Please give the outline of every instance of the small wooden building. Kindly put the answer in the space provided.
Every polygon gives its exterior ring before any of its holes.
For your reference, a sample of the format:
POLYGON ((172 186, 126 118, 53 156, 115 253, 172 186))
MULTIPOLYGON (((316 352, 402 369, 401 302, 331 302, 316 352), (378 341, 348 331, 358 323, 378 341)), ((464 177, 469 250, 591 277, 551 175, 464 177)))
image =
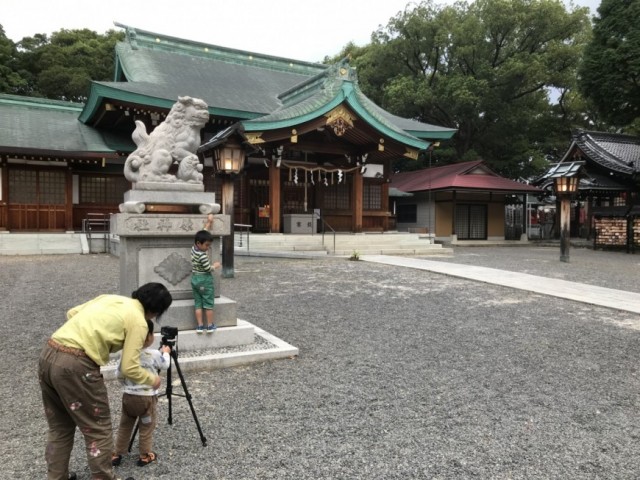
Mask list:
MULTIPOLYGON (((374 104, 360 91, 355 70, 345 61, 333 65, 315 64, 194 42, 120 25, 126 32, 126 39, 116 46, 116 74, 113 82, 94 82, 84 105, 0 95, 0 229, 15 231, 78 230, 88 213, 115 213, 129 185, 122 174, 123 162, 135 146, 131 140, 135 119, 143 122, 149 132, 163 120, 180 95, 203 99, 209 106, 210 119, 201 132, 203 144, 223 129, 240 122, 255 151, 249 155, 245 171, 235 179, 234 223, 251 224, 256 232, 284 232, 290 215, 318 215, 337 232, 384 231, 394 227, 394 216, 389 207, 388 184, 392 162, 400 157, 415 159, 435 141, 449 140, 456 130, 397 117, 374 104)), ((219 192, 211 162, 204 162, 205 190, 219 192)))
POLYGON ((510 180, 500 176, 485 165, 483 161, 479 160, 414 171, 399 173, 392 176, 390 186, 401 192, 411 193, 412 196, 400 195, 392 199, 393 208, 396 214, 398 230, 419 229, 435 235, 436 240, 445 241, 468 240, 505 240, 505 206, 517 196, 521 198, 520 202, 526 204, 524 197, 528 195, 539 195, 542 191, 534 186, 510 180))

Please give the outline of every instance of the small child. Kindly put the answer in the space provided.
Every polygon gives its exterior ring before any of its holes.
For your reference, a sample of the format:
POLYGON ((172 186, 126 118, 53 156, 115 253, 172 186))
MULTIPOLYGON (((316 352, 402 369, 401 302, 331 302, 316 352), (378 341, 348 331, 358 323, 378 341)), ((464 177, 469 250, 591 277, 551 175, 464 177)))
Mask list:
MULTIPOLYGON (((122 409, 120 423, 115 446, 115 452, 112 456, 112 465, 117 467, 121 463, 123 456, 128 450, 128 445, 136 420, 138 420, 139 430, 139 458, 137 462, 137 466, 144 466, 156 460, 157 456, 152 450, 152 437, 157 421, 156 411, 158 391, 149 385, 137 384, 122 376, 118 364, 118 376, 123 386, 122 409)), ((140 353, 140 363, 143 368, 156 375, 161 371, 169 369, 170 359, 169 354, 172 349, 168 346, 162 346, 160 351, 150 348, 154 340, 153 330, 154 324, 148 320, 149 330, 146 340, 140 353)))
MULTIPOLYGON (((213 333, 217 328, 214 323, 214 285, 212 271, 220 266, 220 262, 215 262, 211 266, 211 262, 207 254, 213 241, 213 236, 208 230, 201 230, 196 233, 194 244, 191 250, 191 254, 192 272, 191 283, 194 300, 195 314, 197 324, 196 331, 199 335, 204 332, 203 317, 203 309, 205 313, 207 324, 207 333, 213 333)), ((211 228, 213 214, 209 216, 204 228, 211 228)))

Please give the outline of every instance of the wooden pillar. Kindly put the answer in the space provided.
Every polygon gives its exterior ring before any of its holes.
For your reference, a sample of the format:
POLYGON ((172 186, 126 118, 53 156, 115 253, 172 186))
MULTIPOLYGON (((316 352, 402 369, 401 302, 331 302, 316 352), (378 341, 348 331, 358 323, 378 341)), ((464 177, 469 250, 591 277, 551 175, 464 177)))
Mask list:
POLYGON ((455 189, 452 193, 452 199, 451 203, 452 207, 452 213, 451 217, 452 219, 451 232, 451 236, 456 235, 456 211, 457 197, 455 189))
POLYGON ((585 238, 591 241, 592 235, 593 209, 592 206, 593 198, 591 194, 589 194, 585 202, 585 216, 584 214, 585 222, 585 238))
POLYGON ((66 197, 65 206, 65 231, 74 231, 73 220, 73 176, 72 172, 70 168, 66 169, 65 184, 65 199, 66 197))
POLYGON ((225 278, 233 278, 234 276, 234 215, 234 178, 230 175, 222 175, 221 200, 222 213, 230 216, 230 235, 223 236, 222 241, 222 276, 225 278))
POLYGON ((356 170, 353 176, 352 193, 352 227, 354 233, 362 233, 363 223, 363 177, 359 170, 356 170))
POLYGON ((385 182, 382 185, 381 194, 382 198, 381 201, 382 211, 387 214, 383 217, 382 225, 383 231, 388 231, 389 229, 389 184, 385 182))
POLYGON ((530 214, 528 206, 528 201, 527 203, 528 198, 527 194, 523 194, 522 196, 523 204, 522 227, 522 233, 526 235, 528 240, 528 233, 527 228, 529 224, 530 218, 530 214))
POLYGON ((270 233, 280 233, 281 227, 280 223, 281 213, 281 180, 280 169, 276 168, 275 162, 272 162, 269 168, 269 186, 270 216, 269 220, 270 224, 270 233))
POLYGON ((8 167, 6 161, 0 157, 0 230, 6 230, 8 227, 8 206, 7 208, 8 200, 8 190, 9 186, 8 179, 8 167))
POLYGON ((560 261, 569 263, 570 259, 570 211, 571 201, 569 195, 562 195, 560 202, 560 261))

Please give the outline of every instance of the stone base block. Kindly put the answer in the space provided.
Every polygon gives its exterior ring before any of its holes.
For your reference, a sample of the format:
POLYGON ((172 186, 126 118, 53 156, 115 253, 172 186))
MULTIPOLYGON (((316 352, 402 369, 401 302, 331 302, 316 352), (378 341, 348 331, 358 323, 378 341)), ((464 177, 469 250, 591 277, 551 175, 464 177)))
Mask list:
MULTIPOLYGON (((159 325, 155 331, 159 331, 161 326, 172 326, 177 327, 180 331, 185 330, 191 330, 196 328, 197 323, 195 319, 194 306, 193 299, 186 299, 182 300, 174 300, 170 308, 160 319, 159 325)), ((214 312, 214 323, 219 327, 229 327, 237 325, 237 302, 223 296, 221 296, 215 299, 214 312)), ((206 317, 204 321, 206 324, 206 317)))
MULTIPOLYGON (((246 321, 241 324, 233 327, 221 327, 212 333, 204 333, 198 334, 193 330, 180 330, 177 337, 178 352, 182 351, 207 350, 219 348, 232 347, 251 344, 255 342, 255 327, 246 321)), ((159 346, 161 339, 161 335, 156 333, 157 343, 159 346)))

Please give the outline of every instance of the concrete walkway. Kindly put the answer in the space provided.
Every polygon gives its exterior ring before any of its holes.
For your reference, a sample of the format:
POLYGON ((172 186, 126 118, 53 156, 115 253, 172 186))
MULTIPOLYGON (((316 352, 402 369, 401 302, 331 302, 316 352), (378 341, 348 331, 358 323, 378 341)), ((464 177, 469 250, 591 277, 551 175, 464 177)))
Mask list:
POLYGON ((557 279, 491 268, 412 258, 381 255, 364 255, 361 260, 370 262, 418 269, 456 277, 528 291, 610 308, 640 314, 640 294, 631 292, 557 279))

